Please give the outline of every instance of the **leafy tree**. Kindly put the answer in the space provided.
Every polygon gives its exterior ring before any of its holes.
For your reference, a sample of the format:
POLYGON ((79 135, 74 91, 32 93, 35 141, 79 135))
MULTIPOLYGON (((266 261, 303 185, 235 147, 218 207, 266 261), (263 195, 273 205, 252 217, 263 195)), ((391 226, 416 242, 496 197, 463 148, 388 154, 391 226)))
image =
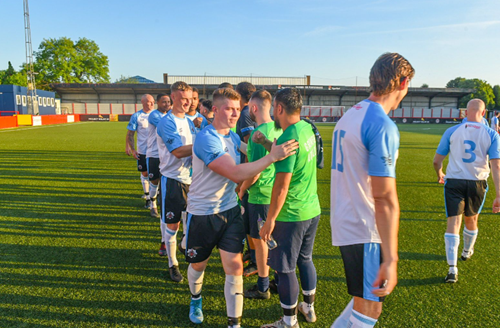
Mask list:
POLYGON ((18 72, 16 72, 12 65, 10 61, 8 63, 8 67, 6 70, 0 71, 0 84, 9 85, 14 84, 12 85, 26 86, 27 84, 27 80, 26 73, 24 69, 22 69, 18 72))
POLYGON ((496 110, 500 110, 500 87, 499 85, 495 85, 493 88, 493 92, 495 97, 495 108, 496 110))
POLYGON ((429 85, 425 83, 423 84, 422 84, 421 88, 429 88, 429 85))
POLYGON ((470 94, 461 98, 459 101, 459 107, 465 108, 468 101, 474 98, 482 99, 485 103, 487 109, 493 109, 495 106, 495 96, 493 92, 493 89, 490 84, 483 80, 477 79, 467 79, 459 77, 449 81, 446 86, 448 88, 463 88, 474 89, 474 91, 470 94))
POLYGON ((125 76, 121 75, 114 83, 140 83, 137 79, 129 76, 125 76))
POLYGON ((101 53, 98 46, 94 41, 84 38, 79 39, 77 42, 73 42, 70 38, 64 37, 57 39, 44 39, 35 53, 35 70, 38 74, 36 77, 37 84, 43 88, 48 86, 51 83, 107 83, 110 79, 109 74, 108 57, 101 53))

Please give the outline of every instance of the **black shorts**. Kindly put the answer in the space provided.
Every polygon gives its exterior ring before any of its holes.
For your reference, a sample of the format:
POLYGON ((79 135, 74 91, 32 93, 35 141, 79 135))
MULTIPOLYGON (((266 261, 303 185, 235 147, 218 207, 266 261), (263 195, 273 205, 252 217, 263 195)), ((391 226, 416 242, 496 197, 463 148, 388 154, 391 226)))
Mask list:
POLYGON ((488 189, 487 180, 472 180, 450 179, 446 179, 444 187, 444 193, 446 213, 446 217, 461 215, 465 212, 465 216, 470 217, 480 213, 484 203, 488 189))
POLYGON ((161 218, 164 223, 170 224, 180 222, 181 218, 181 212, 186 210, 187 202, 187 194, 189 190, 189 185, 184 184, 174 179, 168 178, 162 175, 161 180, 161 218))
POLYGON ((159 158, 155 158, 149 157, 151 158, 147 158, 147 166, 148 176, 150 181, 159 179, 161 177, 160 172, 159 166, 160 162, 159 158))
POLYGON ((315 237, 320 217, 319 215, 309 220, 294 222, 286 222, 276 221, 272 235, 277 243, 277 247, 269 251, 268 265, 273 269, 282 273, 286 273, 295 272, 297 263, 312 261, 312 256, 315 237))
POLYGON ((349 294, 353 296, 359 297, 370 301, 383 302, 384 298, 377 297, 371 291, 375 289, 372 285, 376 278, 382 261, 382 254, 380 244, 372 243, 368 243, 366 244, 360 244, 340 246, 340 250, 343 260, 347 284, 349 294))
POLYGON ((245 234, 243 221, 240 206, 238 205, 229 210, 217 214, 207 215, 195 215, 188 213, 187 221, 186 244, 186 261, 189 263, 199 263, 209 258, 214 247, 217 247, 222 250, 232 253, 242 253, 246 235, 245 234))
POLYGON ((243 220, 245 229, 245 233, 248 235, 250 232, 249 219, 249 215, 248 200, 249 196, 248 192, 247 192, 240 201, 241 209, 241 213, 243 220))
POLYGON ((147 172, 147 168, 146 155, 140 154, 138 154, 139 159, 137 161, 137 168, 139 172, 147 172))
POLYGON ((249 234, 251 238, 257 239, 261 239, 259 234, 258 219, 260 218, 264 221, 266 221, 269 208, 269 205, 261 204, 256 204, 248 203, 248 214, 249 230, 249 234))

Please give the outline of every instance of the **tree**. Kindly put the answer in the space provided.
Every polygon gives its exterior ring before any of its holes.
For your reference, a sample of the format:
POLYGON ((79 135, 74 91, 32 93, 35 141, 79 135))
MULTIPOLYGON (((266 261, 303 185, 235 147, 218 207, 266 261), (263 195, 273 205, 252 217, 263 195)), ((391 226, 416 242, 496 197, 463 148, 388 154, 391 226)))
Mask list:
POLYGON ((459 77, 449 81, 446 86, 448 88, 461 88, 474 89, 474 91, 470 94, 461 98, 459 102, 459 107, 465 108, 469 100, 476 98, 482 99, 485 103, 487 109, 493 109, 495 106, 495 96, 493 92, 493 89, 490 84, 483 80, 477 79, 467 79, 459 77))
POLYGON ((422 84, 421 88, 429 88, 429 85, 425 83, 423 84, 422 84))
POLYGON ((26 73, 24 69, 22 69, 18 72, 16 72, 12 65, 10 61, 8 63, 8 67, 6 70, 0 71, 0 84, 7 85, 11 85, 26 86, 27 84, 27 80, 26 73))
POLYGON ((495 85, 493 88, 493 92, 495 97, 495 108, 496 110, 500 110, 500 87, 499 85, 495 85))
POLYGON ((57 39, 44 39, 35 53, 35 70, 38 74, 36 77, 37 86, 45 88, 51 83, 106 83, 110 81, 108 62, 108 57, 101 53, 98 46, 94 41, 84 38, 79 39, 77 42, 73 42, 70 38, 64 37, 57 39))

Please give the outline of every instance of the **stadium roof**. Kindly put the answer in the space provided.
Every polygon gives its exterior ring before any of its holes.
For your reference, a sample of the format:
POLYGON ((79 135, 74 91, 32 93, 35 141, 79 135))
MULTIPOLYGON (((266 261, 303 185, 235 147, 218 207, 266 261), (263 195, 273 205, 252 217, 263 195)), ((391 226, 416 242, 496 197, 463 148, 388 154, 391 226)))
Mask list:
MULTIPOLYGON (((65 94, 135 94, 140 95, 148 93, 156 94, 161 92, 170 93, 170 84, 156 83, 142 83, 124 84, 120 83, 106 84, 63 83, 56 83, 49 86, 60 95, 65 94)), ((369 87, 339 86, 303 85, 256 85, 257 89, 263 88, 272 92, 288 87, 295 87, 300 90, 304 96, 319 95, 330 95, 341 96, 348 95, 367 96, 370 94, 369 87)), ((408 96, 422 96, 431 98, 438 97, 453 97, 460 98, 475 91, 474 89, 451 88, 409 88, 408 96)), ((211 94, 219 85, 191 85, 199 89, 200 94, 211 94)))

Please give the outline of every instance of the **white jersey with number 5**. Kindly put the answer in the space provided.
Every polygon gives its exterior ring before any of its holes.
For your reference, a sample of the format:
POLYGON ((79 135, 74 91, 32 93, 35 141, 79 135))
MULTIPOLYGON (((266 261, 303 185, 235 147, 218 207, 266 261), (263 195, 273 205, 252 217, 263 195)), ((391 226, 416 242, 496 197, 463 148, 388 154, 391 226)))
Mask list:
POLYGON ((351 108, 338 122, 333 133, 332 144, 331 190, 331 210, 332 244, 336 246, 340 246, 369 243, 381 243, 375 220, 375 206, 372 191, 371 176, 395 178, 395 169, 399 145, 399 133, 396 125, 387 115, 380 104, 368 100, 364 100, 351 108))
POLYGON ((448 166, 447 166, 445 179, 484 180, 488 178, 490 170, 488 164, 488 155, 490 159, 496 159, 500 158, 500 136, 492 129, 479 122, 466 122, 450 128, 446 130, 442 137, 436 152, 441 155, 445 156, 450 154, 448 166))

